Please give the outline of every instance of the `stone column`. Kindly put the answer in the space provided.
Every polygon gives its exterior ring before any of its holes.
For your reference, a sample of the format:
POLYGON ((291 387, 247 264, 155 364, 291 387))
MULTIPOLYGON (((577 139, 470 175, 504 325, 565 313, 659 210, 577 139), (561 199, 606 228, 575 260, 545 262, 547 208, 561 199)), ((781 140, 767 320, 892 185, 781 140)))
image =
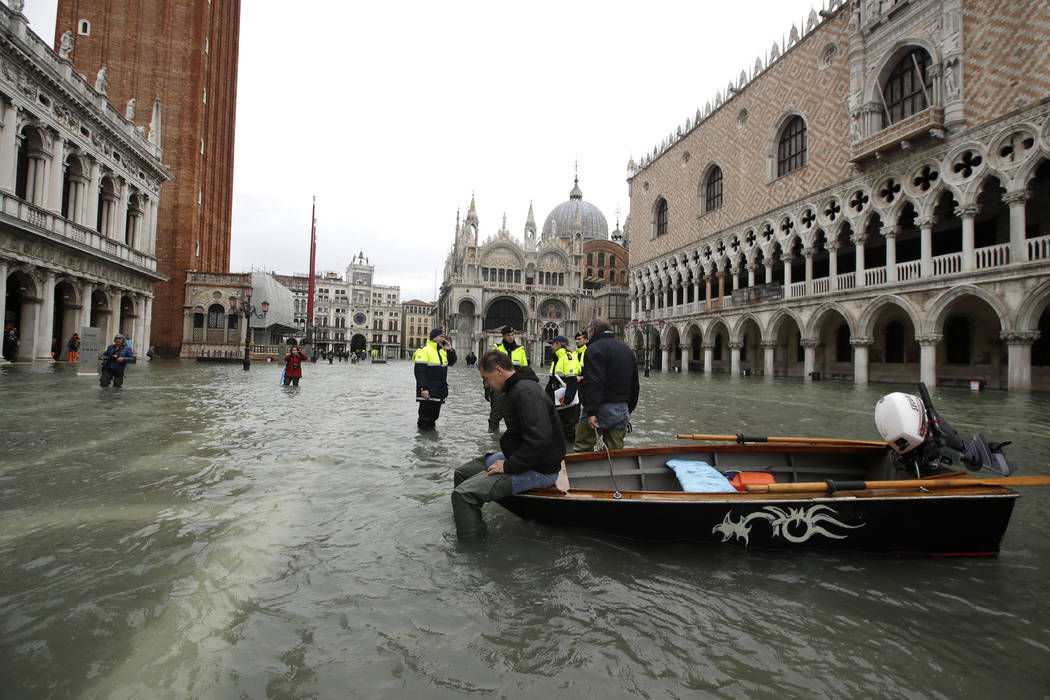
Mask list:
POLYGON ((85 214, 83 224, 86 228, 95 229, 98 223, 99 207, 99 201, 101 181, 101 167, 99 163, 93 160, 90 164, 90 181, 85 196, 85 214))
POLYGON ((775 368, 774 366, 776 341, 762 341, 761 345, 763 348, 763 372, 765 377, 772 378, 775 376, 775 368))
POLYGON ((770 284, 773 279, 773 270, 772 268, 773 264, 771 260, 767 260, 764 264, 765 270, 765 275, 764 284, 770 284))
POLYGON ((63 183, 65 172, 65 142, 59 135, 53 134, 51 151, 50 166, 48 177, 45 209, 61 215, 63 183))
POLYGON ((54 272, 49 270, 45 275, 41 293, 41 311, 38 319, 34 359, 47 360, 51 359, 51 345, 53 337, 54 293, 56 276, 54 272))
POLYGON ((16 360, 32 362, 35 358, 41 303, 41 299, 29 299, 23 296, 22 305, 18 329, 20 344, 16 352, 16 360))
MULTIPOLYGON (((8 263, 4 260, 0 260, 0 300, 6 300, 7 292, 6 293, 8 274, 8 263)), ((0 324, 0 333, 6 334, 3 326, 3 322, 6 317, 6 308, 0 312, 0 324)), ((6 363, 6 359, 0 355, 0 364, 6 363)))
POLYGON ((856 385, 866 385, 869 381, 869 347, 874 343, 874 338, 857 336, 850 339, 850 343, 854 349, 854 380, 856 385))
POLYGON ((1040 336, 1040 331, 1034 330, 1032 331, 1003 331, 999 336, 1008 345, 1008 391, 1031 391, 1031 348, 1033 344, 1040 336))
POLYGON ((17 171, 17 153, 18 145, 17 132, 18 108, 4 98, 0 108, 0 190, 10 194, 14 194, 17 171))
POLYGON ((920 228, 920 278, 927 278, 933 275, 932 256, 932 228, 936 218, 934 216, 916 218, 915 222, 920 228))
POLYGON ((740 376, 740 352, 742 344, 738 342, 730 342, 729 346, 731 354, 731 376, 740 376))
POLYGON ((813 294, 813 258, 815 251, 811 245, 802 249, 802 254, 805 260, 805 293, 807 297, 813 294))
POLYGON ((718 296, 720 301, 724 298, 725 292, 725 276, 726 278, 725 270, 720 270, 717 272, 718 282, 718 296))
POLYGON ((133 350, 137 355, 141 354, 144 356, 145 352, 148 348, 142 346, 144 332, 143 327, 145 300, 144 295, 138 294, 133 295, 133 307, 135 314, 132 333, 133 337, 133 350))
POLYGON ((700 300, 701 294, 701 279, 703 276, 698 269, 694 274, 693 278, 694 280, 694 301, 697 302, 700 300))
POLYGON ((1016 263, 1027 262, 1028 258, 1025 241, 1026 216, 1025 205, 1029 197, 1028 193, 1023 190, 1005 194, 1003 200, 1009 208, 1010 246, 1010 263, 1016 263))
POLYGON ((671 371, 671 352, 670 347, 666 346, 661 349, 661 371, 666 373, 671 371))
POLYGON ((937 347, 942 337, 939 333, 915 337, 920 346, 920 381, 924 383, 929 388, 936 386, 936 353, 937 347))
POLYGON ((712 375, 713 357, 714 346, 705 342, 702 346, 704 353, 704 375, 712 375))
POLYGON ((819 344, 819 340, 815 338, 804 338, 800 341, 804 349, 804 368, 803 372, 805 381, 812 381, 811 375, 814 370, 815 360, 815 349, 819 344))
POLYGON ((684 375, 689 372, 689 363, 691 356, 691 344, 684 344, 680 346, 682 355, 681 366, 681 371, 684 375))
POLYGON ((748 276, 748 287, 751 287, 755 286, 755 274, 757 267, 756 263, 751 262, 746 265, 748 276))
POLYGON ((77 332, 79 333, 82 328, 91 326, 91 312, 93 285, 91 281, 83 281, 81 284, 81 316, 78 325, 77 332))
POLYGON ((850 237, 855 246, 855 258, 856 262, 855 279, 856 288, 863 288, 865 280, 864 259, 864 245, 867 237, 865 232, 861 231, 855 233, 850 237))
POLYGON ((885 226, 879 229, 886 242, 886 278, 887 282, 897 282, 896 246, 896 235, 898 235, 900 230, 899 226, 894 225, 892 226, 885 226))
POLYGON ((836 238, 827 242, 826 247, 829 254, 829 291, 837 291, 837 278, 838 274, 837 265, 837 253, 840 246, 836 238))
POLYGON ((961 219, 962 227, 962 271, 971 271, 976 269, 976 264, 974 250, 974 232, 975 218, 980 209, 975 204, 963 207, 958 207, 953 212, 961 219))
POLYGON ((711 309, 711 284, 714 279, 714 276, 710 274, 705 274, 704 278, 705 282, 705 305, 707 309, 711 309))
POLYGON ((782 257, 782 262, 784 270, 784 290, 783 294, 784 298, 790 298, 791 296, 792 275, 791 264, 795 256, 790 253, 785 253, 782 257))

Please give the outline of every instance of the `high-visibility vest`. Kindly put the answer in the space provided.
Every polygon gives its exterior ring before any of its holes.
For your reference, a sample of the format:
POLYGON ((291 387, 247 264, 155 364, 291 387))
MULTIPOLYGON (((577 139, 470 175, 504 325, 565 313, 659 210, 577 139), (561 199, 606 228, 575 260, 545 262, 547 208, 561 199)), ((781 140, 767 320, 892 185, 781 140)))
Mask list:
POLYGON ((584 356, 587 348, 586 344, 576 347, 576 359, 578 363, 581 370, 582 370, 584 363, 584 356))
POLYGON ((493 346, 493 349, 505 354, 509 354, 512 364, 517 367, 524 367, 528 366, 528 361, 523 347, 519 346, 515 348, 513 352, 508 353, 502 342, 493 346))
POLYGON ((559 348, 555 353, 555 358, 550 367, 550 374, 558 376, 563 378, 571 376, 578 376, 580 372, 580 366, 578 361, 571 352, 564 348, 559 348))
POLYGON ((417 363, 421 362, 429 366, 448 366, 447 354, 444 349, 439 348, 435 341, 428 341, 414 353, 413 360, 417 363))

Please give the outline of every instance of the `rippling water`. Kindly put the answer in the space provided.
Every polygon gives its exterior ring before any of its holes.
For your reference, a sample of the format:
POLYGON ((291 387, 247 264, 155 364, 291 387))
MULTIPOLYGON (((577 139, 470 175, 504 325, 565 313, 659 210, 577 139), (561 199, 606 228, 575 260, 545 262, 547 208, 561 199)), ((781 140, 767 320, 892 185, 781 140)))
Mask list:
MULTIPOLYGON (((301 388, 279 387, 277 365, 208 365, 160 361, 131 367, 123 390, 103 390, 68 366, 0 366, 3 448, 0 463, 0 696, 15 698, 293 698, 493 696, 664 697, 724 696, 1045 697, 1050 687, 1050 545, 1047 534, 1050 487, 1024 487, 999 558, 991 560, 881 559, 861 556, 779 555, 682 545, 651 545, 543 528, 487 505, 490 538, 480 547, 456 544, 448 496, 454 466, 492 447, 478 374, 462 365, 450 370, 452 393, 433 436, 416 432, 411 363, 308 365, 301 388)), ((756 433, 876 439, 871 409, 893 386, 654 374, 645 380, 628 445, 673 443, 676 432, 756 433)), ((1008 451, 1024 473, 1050 473, 1050 396, 937 390, 937 409, 960 430, 1016 441, 1008 451)))

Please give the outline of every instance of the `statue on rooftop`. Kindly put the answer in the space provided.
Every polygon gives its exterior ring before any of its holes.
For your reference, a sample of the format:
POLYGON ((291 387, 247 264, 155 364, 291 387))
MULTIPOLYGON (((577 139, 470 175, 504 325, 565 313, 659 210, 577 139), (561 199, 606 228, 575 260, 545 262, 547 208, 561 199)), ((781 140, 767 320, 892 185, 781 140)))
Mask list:
POLYGON ((107 79, 106 75, 107 71, 106 67, 102 66, 99 71, 98 71, 94 88, 96 92, 105 95, 107 86, 107 79))
POLYGON ((60 43, 59 54, 62 59, 68 60, 70 54, 74 48, 74 42, 73 33, 67 30, 67 31, 63 33, 60 39, 60 43))
POLYGON ((133 121, 135 116, 135 105, 136 99, 132 98, 126 103, 125 119, 129 121, 133 121))
POLYGON ((9 0, 8 4, 11 10, 17 13, 22 13, 24 6, 24 0, 9 0))

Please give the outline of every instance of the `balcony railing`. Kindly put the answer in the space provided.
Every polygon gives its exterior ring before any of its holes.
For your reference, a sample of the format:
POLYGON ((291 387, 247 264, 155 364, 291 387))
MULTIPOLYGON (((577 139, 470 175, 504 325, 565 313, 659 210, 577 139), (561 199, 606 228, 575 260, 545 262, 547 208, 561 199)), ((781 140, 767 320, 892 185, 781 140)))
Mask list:
POLYGON ((836 284, 835 287, 837 291, 850 290, 856 288, 856 275, 852 272, 838 274, 835 280, 836 284))
POLYGON ((921 263, 918 259, 914 261, 903 262, 897 264, 897 280, 901 282, 915 280, 919 279, 921 268, 921 263))
POLYGON ((884 267, 875 268, 864 270, 865 286, 873 286, 885 284, 886 280, 886 268, 884 267))
POLYGON ((941 255, 932 258, 932 269, 935 276, 958 273, 962 270, 962 252, 941 255))
POLYGON ((1044 260, 1050 258, 1050 235, 1040 237, 1026 240, 1028 251, 1028 261, 1044 260))

